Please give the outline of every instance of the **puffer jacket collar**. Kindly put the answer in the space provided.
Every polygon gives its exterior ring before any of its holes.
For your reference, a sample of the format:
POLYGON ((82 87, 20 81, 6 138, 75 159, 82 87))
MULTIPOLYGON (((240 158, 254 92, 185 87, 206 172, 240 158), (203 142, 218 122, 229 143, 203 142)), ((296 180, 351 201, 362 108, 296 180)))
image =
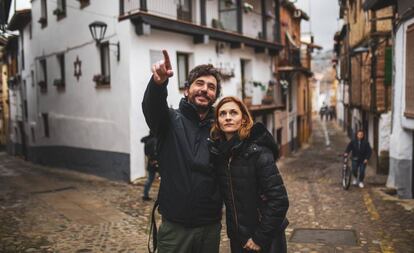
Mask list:
POLYGON ((210 107, 207 115, 204 120, 200 120, 200 117, 197 111, 196 106, 189 102, 188 101, 185 97, 181 99, 179 106, 179 111, 187 118, 193 121, 200 122, 200 124, 204 125, 209 123, 213 123, 211 122, 214 121, 214 108, 210 107))
POLYGON ((231 154, 235 154, 239 153, 243 151, 245 156, 249 156, 255 153, 260 151, 263 146, 269 148, 272 152, 275 160, 277 160, 279 156, 278 146, 271 134, 262 123, 255 123, 252 128, 250 134, 248 138, 242 141, 241 142, 237 134, 231 140, 227 141, 219 140, 210 142, 210 151, 213 155, 226 157, 230 153, 226 153, 231 150, 231 154), (224 147, 230 145, 232 147, 224 147))

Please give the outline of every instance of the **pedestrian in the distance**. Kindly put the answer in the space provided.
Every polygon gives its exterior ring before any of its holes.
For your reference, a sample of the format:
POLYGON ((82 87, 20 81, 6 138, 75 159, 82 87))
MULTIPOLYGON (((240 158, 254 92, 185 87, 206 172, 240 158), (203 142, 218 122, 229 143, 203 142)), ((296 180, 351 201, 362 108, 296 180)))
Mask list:
POLYGON ((324 116, 325 117, 327 121, 328 113, 328 108, 324 102, 323 105, 321 107, 319 112, 321 121, 323 121, 324 116))
POLYGON ((226 207, 226 214, 227 234, 230 239, 232 253, 256 252, 269 253, 282 253, 287 252, 285 229, 288 224, 286 216, 289 205, 288 196, 281 176, 275 162, 278 157, 278 148, 272 136, 262 123, 254 124, 247 108, 240 99, 233 97, 225 97, 216 105, 215 120, 211 132, 211 144, 210 149, 213 166, 216 170, 220 184, 220 188, 226 207))
POLYGON ((190 71, 185 86, 184 96, 181 100, 178 109, 169 108, 167 101, 167 87, 169 78, 173 75, 171 63, 167 51, 163 50, 164 60, 153 65, 152 70, 153 75, 146 89, 142 105, 145 118, 148 125, 159 141, 158 160, 161 179, 158 197, 159 211, 163 217, 158 233, 158 253, 219 253, 222 202, 213 170, 210 166, 210 157, 208 147, 208 141, 211 124, 214 119, 214 110, 212 106, 220 93, 220 72, 210 64, 196 66, 190 71))
POLYGON ((157 141, 156 137, 152 134, 150 132, 150 135, 146 136, 141 139, 141 142, 144 143, 144 150, 145 154, 147 157, 147 179, 145 183, 144 188, 142 200, 145 201, 149 201, 153 199, 149 197, 149 192, 155 178, 156 172, 158 171, 157 150, 157 141))
POLYGON ((371 155, 372 151, 371 147, 369 143, 365 138, 364 130, 358 130, 356 134, 356 138, 350 141, 345 151, 344 156, 348 156, 352 152, 352 170, 354 178, 353 177, 352 185, 357 185, 361 188, 364 188, 364 183, 365 173, 366 167, 371 155))

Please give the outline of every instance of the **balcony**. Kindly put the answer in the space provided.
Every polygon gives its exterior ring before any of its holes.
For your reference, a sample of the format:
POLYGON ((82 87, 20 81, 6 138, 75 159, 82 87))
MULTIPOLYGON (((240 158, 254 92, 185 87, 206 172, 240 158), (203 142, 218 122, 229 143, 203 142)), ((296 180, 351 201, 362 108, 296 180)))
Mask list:
POLYGON ((136 31, 137 35, 149 34, 152 28, 194 36, 194 43, 208 43, 209 39, 230 43, 231 48, 239 48, 245 46, 253 47, 258 54, 267 50, 270 54, 276 54, 281 48, 280 44, 276 42, 277 36, 277 19, 275 15, 275 8, 272 4, 273 0, 264 0, 266 6, 263 9, 260 1, 216 0, 215 1, 199 0, 199 4, 196 5, 194 0, 178 0, 174 1, 168 0, 120 0, 120 13, 119 20, 123 20, 130 19, 136 27, 136 31))
POLYGON ((308 76, 312 76, 313 74, 307 66, 303 65, 302 64, 301 53, 300 49, 296 48, 289 48, 289 47, 284 49, 284 52, 280 61, 279 62, 279 67, 276 69, 280 72, 292 72, 297 71, 302 72, 308 76))

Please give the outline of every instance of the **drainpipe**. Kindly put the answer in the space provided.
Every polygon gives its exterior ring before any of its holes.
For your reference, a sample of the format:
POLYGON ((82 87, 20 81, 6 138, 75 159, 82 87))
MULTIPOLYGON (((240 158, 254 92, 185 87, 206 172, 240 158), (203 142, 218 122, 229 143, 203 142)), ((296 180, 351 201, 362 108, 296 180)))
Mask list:
POLYGON ((280 28, 281 24, 280 23, 280 2, 279 0, 275 0, 275 34, 275 38, 276 42, 281 43, 281 39, 280 28))
POLYGON ((267 23, 266 10, 267 12, 266 0, 261 0, 261 6, 262 22, 262 39, 267 40, 267 23))
POLYGON ((147 6, 147 0, 140 0, 140 10, 143 11, 147 12, 148 11, 147 6))
POLYGON ((237 0, 237 32, 240 34, 244 33, 243 32, 242 18, 243 14, 242 5, 243 5, 242 0, 237 0))

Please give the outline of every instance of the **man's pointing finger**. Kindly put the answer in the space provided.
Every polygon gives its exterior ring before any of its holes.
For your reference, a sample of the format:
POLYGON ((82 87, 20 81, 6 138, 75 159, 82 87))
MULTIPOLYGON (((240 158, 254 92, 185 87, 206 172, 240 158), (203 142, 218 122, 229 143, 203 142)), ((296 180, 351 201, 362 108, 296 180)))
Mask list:
POLYGON ((163 50, 164 60, 165 66, 167 70, 171 70, 172 68, 169 56, 167 50, 163 50))

